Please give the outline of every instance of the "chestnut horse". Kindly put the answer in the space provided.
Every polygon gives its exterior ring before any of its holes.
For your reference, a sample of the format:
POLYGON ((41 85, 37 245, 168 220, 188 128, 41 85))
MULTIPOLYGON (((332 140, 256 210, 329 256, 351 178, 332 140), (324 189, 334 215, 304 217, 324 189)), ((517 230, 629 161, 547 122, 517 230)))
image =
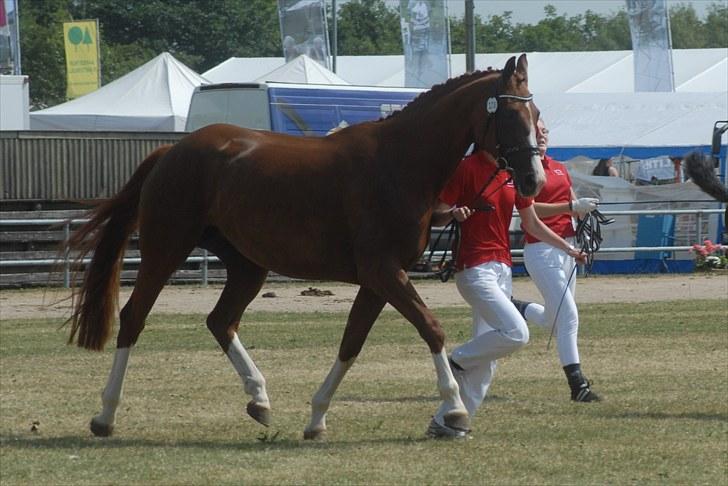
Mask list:
POLYGON ((266 426, 270 420, 270 404, 263 376, 237 336, 242 314, 261 288, 269 270, 291 277, 348 282, 361 286, 349 315, 335 363, 312 401, 312 416, 303 436, 316 439, 326 432, 325 416, 334 392, 359 353, 372 326, 387 302, 413 324, 433 355, 439 392, 447 409, 446 424, 454 429, 468 429, 469 419, 447 360, 442 327, 410 283, 406 271, 423 252, 428 240, 430 220, 437 196, 472 142, 499 157, 513 171, 516 188, 526 196, 536 193, 545 180, 535 141, 534 125, 538 115, 528 90, 526 56, 510 59, 502 71, 471 72, 421 94, 402 110, 385 119, 353 125, 323 138, 303 138, 218 124, 195 131, 172 146, 161 147, 147 157, 118 194, 90 211, 90 220, 69 239, 67 247, 82 256, 94 252, 80 288, 75 292, 70 341, 90 350, 102 350, 110 336, 117 306, 120 266, 129 236, 138 227, 141 261, 133 292, 121 311, 116 350, 108 382, 102 394, 103 411, 91 420, 91 432, 102 437, 112 434, 130 353, 145 325, 145 320, 166 281, 196 246, 215 253, 226 267, 227 281, 217 304, 207 318, 207 326, 241 378, 245 392, 253 397, 247 405, 247 414, 266 426))

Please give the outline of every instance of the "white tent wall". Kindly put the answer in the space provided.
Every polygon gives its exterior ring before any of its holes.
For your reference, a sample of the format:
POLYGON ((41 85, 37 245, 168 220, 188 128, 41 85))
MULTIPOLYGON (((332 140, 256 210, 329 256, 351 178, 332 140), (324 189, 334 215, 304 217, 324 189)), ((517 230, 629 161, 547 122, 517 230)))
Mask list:
POLYGON ((207 83, 205 79, 167 53, 163 53, 133 71, 89 94, 50 108, 30 113, 30 126, 31 130, 146 131, 183 131, 191 96, 195 87, 207 83))
MULTIPOLYGON (((693 147, 710 145, 713 123, 728 118, 728 91, 711 93, 591 93, 542 94, 535 97, 535 101, 550 130, 550 145, 555 148, 611 148, 612 156, 617 155, 630 147, 693 147)), ((587 154, 572 153, 565 158, 587 154)), ((591 154, 592 159, 602 155, 591 154)))
MULTIPOLYGON (((632 51, 592 51, 588 52, 528 52, 530 87, 534 93, 625 93, 634 92, 632 51)), ((728 91, 728 48, 709 49, 677 49, 672 51, 676 92, 709 92, 728 91)), ((374 86, 404 86, 404 57, 400 55, 384 56, 337 56, 337 75, 353 85, 374 86)), ((282 58, 231 58, 202 74, 212 82, 250 82, 285 63, 282 58)), ((509 57, 520 53, 476 54, 475 64, 477 69, 484 69, 490 66, 496 69, 502 68, 509 57)), ((450 58, 452 76, 457 76, 465 72, 465 54, 453 54, 450 58)))

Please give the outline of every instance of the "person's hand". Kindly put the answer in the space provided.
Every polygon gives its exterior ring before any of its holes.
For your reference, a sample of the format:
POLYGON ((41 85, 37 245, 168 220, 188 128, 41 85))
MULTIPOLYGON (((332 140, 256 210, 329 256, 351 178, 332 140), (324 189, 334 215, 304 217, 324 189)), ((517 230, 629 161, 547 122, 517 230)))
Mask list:
POLYGON ((595 198, 590 198, 586 197, 584 198, 580 198, 571 201, 570 206, 572 212, 577 214, 579 217, 583 217, 587 214, 597 209, 599 204, 599 199, 595 198))
POLYGON ((450 213, 455 220, 460 223, 464 222, 467 218, 468 219, 475 211, 466 206, 460 207, 455 207, 450 210, 450 213))
POLYGON ((582 251, 577 249, 572 246, 567 252, 567 254, 575 259, 578 264, 585 264, 587 260, 587 254, 582 251))

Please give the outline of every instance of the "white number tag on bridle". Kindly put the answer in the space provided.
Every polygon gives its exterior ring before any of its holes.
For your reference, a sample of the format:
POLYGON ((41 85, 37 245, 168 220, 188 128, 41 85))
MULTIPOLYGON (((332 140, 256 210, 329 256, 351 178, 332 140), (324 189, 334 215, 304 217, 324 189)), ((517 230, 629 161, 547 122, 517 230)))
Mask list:
POLYGON ((496 98, 495 97, 491 97, 487 99, 486 105, 486 109, 488 113, 492 114, 496 112, 498 107, 498 102, 496 98))

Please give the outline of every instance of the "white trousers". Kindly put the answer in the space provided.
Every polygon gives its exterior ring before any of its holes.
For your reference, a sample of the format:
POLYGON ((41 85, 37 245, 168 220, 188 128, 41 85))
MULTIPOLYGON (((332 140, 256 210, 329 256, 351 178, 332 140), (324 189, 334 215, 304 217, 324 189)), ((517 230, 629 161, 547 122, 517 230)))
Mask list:
POLYGON ((574 259, 561 250, 542 242, 525 245, 524 251, 524 260, 527 271, 539 290, 544 299, 544 306, 537 304, 530 304, 525 311, 528 322, 544 328, 550 332, 553 326, 560 360, 562 367, 571 364, 580 363, 577 344, 578 326, 578 313, 574 298, 576 275, 571 276, 575 266, 574 259), (565 292, 568 281, 569 289, 565 292))
POLYGON ((455 276, 457 288, 472 309, 473 319, 472 338, 452 351, 452 360, 465 370, 456 374, 461 386, 461 397, 471 417, 482 403, 490 386, 496 367, 496 360, 508 355, 528 343, 529 335, 528 328, 525 321, 510 300, 512 292, 512 278, 511 269, 508 265, 497 262, 490 262, 458 272, 455 276))

